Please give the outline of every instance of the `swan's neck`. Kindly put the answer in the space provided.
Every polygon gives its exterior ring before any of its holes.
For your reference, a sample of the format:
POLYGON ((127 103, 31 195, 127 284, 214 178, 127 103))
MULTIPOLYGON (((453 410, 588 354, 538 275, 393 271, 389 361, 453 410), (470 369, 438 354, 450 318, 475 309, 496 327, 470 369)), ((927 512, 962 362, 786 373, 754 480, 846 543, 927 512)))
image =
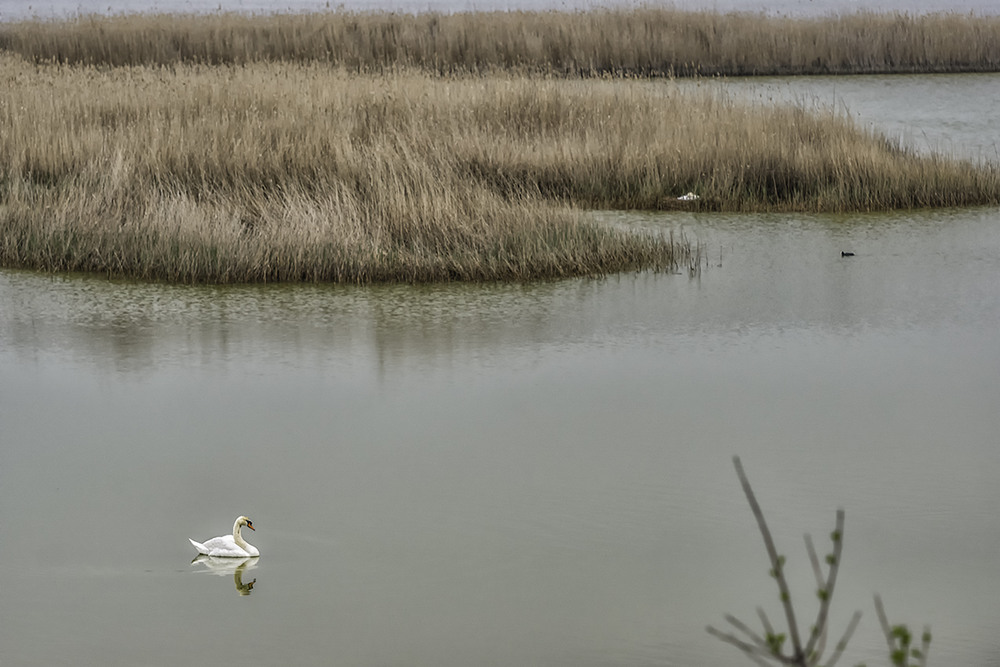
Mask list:
POLYGON ((249 544, 242 538, 241 531, 242 525, 237 521, 234 525, 233 530, 233 535, 234 541, 238 546, 247 551, 249 551, 249 544))

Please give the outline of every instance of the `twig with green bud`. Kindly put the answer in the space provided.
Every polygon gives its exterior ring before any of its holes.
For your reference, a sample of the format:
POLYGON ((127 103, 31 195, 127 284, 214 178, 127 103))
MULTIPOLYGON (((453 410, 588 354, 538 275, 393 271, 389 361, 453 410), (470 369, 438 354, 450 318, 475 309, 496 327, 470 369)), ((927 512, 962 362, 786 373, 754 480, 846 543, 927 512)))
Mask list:
POLYGON ((737 647, 759 666, 774 663, 799 667, 833 667, 842 654, 861 617, 861 611, 855 612, 844 633, 827 660, 823 663, 823 654, 826 648, 828 614, 834 591, 842 553, 845 514, 842 509, 837 511, 836 526, 831 534, 832 552, 824 558, 827 569, 826 576, 810 535, 805 535, 805 543, 816 579, 819 610, 806 642, 802 641, 789 587, 784 570, 785 556, 779 555, 762 511, 738 456, 733 458, 734 466, 762 536, 771 564, 770 574, 776 581, 787 625, 787 633, 775 631, 763 609, 758 607, 757 612, 764 630, 763 636, 753 631, 744 623, 729 614, 724 618, 744 636, 722 632, 711 626, 707 628, 708 632, 721 640, 737 647), (790 652, 785 651, 786 640, 790 640, 790 652))

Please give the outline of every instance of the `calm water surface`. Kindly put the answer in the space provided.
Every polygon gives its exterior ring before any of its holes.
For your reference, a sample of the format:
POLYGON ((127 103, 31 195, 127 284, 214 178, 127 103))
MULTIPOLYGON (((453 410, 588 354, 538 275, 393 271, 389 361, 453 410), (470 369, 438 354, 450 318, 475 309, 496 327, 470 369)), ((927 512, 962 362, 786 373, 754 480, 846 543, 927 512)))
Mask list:
POLYGON ((752 621, 757 603, 780 616, 762 547, 730 463, 741 454, 789 565, 799 607, 814 609, 802 534, 811 531, 823 549, 837 506, 847 509, 846 554, 833 613, 838 632, 855 607, 866 613, 844 664, 886 664, 870 597, 880 591, 894 621, 934 628, 934 665, 974 666, 1000 663, 1000 485, 1000 209, 842 216, 602 215, 608 221, 683 233, 703 244, 708 260, 699 275, 633 275, 518 286, 341 287, 321 286, 184 287, 0 271, 0 665, 171 665, 210 661, 292 665, 671 665, 700 667, 742 665, 741 656, 704 633, 728 611, 752 621), (196 562, 188 541, 226 533, 239 513, 253 518, 260 561, 217 570, 196 562))
POLYGON ((756 104, 767 105, 790 103, 815 111, 851 116, 858 126, 876 131, 920 152, 953 155, 977 161, 1000 162, 1000 134, 997 111, 1000 107, 1000 73, 972 73, 952 75, 880 75, 856 76, 754 77, 706 81, 680 80, 674 84, 686 88, 711 85, 756 104))

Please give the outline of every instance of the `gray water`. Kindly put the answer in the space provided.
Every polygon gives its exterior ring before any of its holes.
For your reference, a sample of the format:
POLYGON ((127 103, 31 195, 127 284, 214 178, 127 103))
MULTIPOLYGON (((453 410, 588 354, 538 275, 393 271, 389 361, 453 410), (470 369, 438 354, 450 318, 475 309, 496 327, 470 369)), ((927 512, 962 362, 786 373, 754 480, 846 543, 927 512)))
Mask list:
MULTIPOLYGON (((848 116, 859 126, 884 135, 904 146, 926 154, 935 153, 973 160, 1000 163, 1000 73, 970 73, 949 75, 899 75, 778 77, 752 77, 712 80, 709 84, 757 105, 794 104, 813 111, 848 116)), ((681 79, 673 83, 681 87, 704 86, 705 82, 681 79)))
MULTIPOLYGON (((774 215, 600 214, 610 223, 674 231, 702 243, 707 261, 696 274, 634 274, 527 285, 189 287, 0 270, 0 665, 172 665, 222 661, 266 665, 666 665, 710 667, 746 664, 740 655, 703 631, 729 611, 753 624, 758 603, 781 618, 760 539, 733 472, 731 456, 741 455, 788 563, 796 602, 806 618, 816 607, 801 534, 810 531, 825 554, 836 507, 847 510, 844 560, 833 609, 833 630, 838 633, 856 607, 866 614, 842 664, 887 665, 870 597, 880 591, 893 621, 933 628, 932 665, 974 666, 1000 663, 1000 515, 1000 209, 975 209, 836 216, 774 215), (258 561, 216 570, 196 562, 189 542, 227 533, 239 513, 254 519, 258 561)), ((868 104, 862 123, 920 115, 886 95, 879 79, 841 78, 836 85, 868 104)), ((956 86, 957 77, 914 77, 909 99, 935 99, 926 85, 956 86)), ((973 131, 958 120, 954 142, 973 131)), ((927 112, 932 126, 956 119, 927 112)), ((829 95, 810 87, 792 96, 829 95)))

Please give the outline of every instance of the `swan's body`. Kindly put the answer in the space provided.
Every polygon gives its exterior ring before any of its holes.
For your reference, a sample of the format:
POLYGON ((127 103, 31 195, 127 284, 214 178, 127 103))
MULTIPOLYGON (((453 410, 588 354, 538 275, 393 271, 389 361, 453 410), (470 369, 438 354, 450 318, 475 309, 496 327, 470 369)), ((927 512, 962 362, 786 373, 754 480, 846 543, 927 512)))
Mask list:
POLYGON ((239 516, 234 524, 232 535, 219 536, 208 540, 204 543, 199 543, 189 539, 192 545, 202 554, 214 557, 239 558, 258 557, 260 554, 258 549, 248 543, 242 538, 241 531, 243 525, 255 531, 251 520, 244 516, 239 516))

